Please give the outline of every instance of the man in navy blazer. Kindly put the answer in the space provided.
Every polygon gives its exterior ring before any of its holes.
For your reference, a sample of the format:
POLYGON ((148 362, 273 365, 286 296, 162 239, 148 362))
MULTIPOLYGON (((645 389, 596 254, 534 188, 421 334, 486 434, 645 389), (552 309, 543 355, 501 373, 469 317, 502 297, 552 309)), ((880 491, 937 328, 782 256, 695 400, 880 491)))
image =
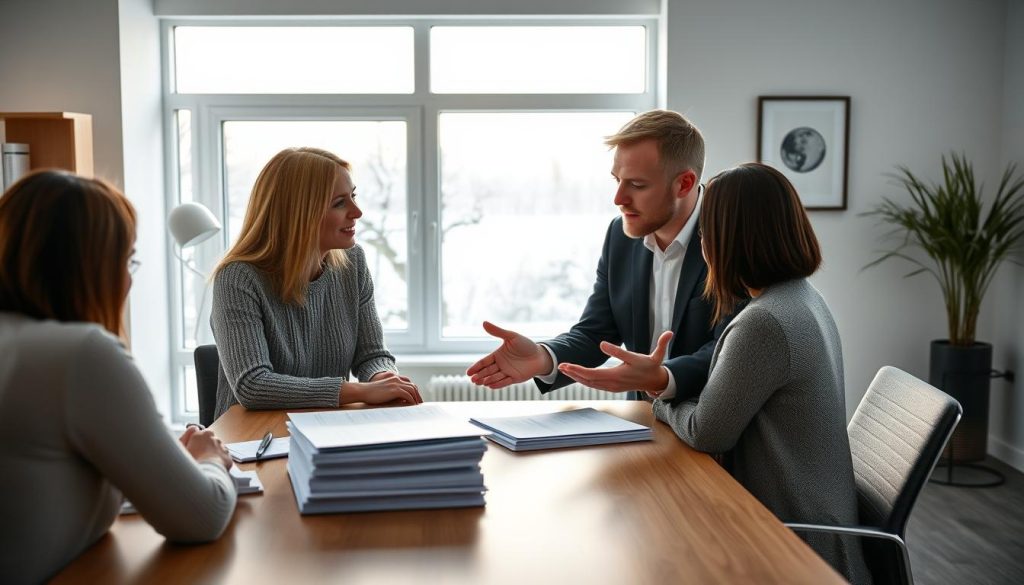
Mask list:
POLYGON ((576 381, 592 387, 615 392, 630 391, 677 402, 699 394, 705 385, 715 342, 729 320, 711 327, 712 304, 702 297, 707 270, 703 257, 697 221, 701 194, 700 181, 704 160, 704 141, 698 129, 678 113, 656 109, 637 116, 605 142, 615 149, 612 174, 618 184, 614 200, 622 215, 611 222, 604 243, 594 288, 578 324, 554 339, 538 344, 519 334, 485 321, 484 330, 503 341, 498 349, 476 362, 467 371, 473 382, 497 389, 533 378, 544 393, 576 381), (611 356, 622 362, 611 368, 597 368, 611 356))

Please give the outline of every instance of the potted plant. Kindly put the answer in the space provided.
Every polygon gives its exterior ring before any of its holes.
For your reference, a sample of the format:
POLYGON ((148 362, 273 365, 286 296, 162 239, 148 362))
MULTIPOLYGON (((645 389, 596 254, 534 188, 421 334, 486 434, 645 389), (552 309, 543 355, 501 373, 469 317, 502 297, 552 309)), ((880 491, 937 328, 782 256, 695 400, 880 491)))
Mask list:
POLYGON ((877 217, 881 223, 893 228, 889 235, 897 240, 895 247, 885 251, 866 268, 896 257, 916 267, 906 277, 924 273, 932 275, 939 284, 945 304, 949 339, 931 341, 929 382, 957 399, 963 407, 963 417, 951 442, 954 461, 977 461, 985 457, 988 431, 989 382, 992 371, 992 345, 975 339, 977 319, 984 296, 999 266, 1006 260, 1021 265, 1014 255, 1024 243, 1024 179, 1016 178, 1016 166, 1012 164, 1005 170, 994 198, 983 217, 984 202, 981 185, 976 182, 972 166, 965 156, 954 154, 942 157, 943 179, 940 183, 927 184, 901 165, 894 177, 911 197, 910 203, 902 204, 888 198, 864 215, 877 217))

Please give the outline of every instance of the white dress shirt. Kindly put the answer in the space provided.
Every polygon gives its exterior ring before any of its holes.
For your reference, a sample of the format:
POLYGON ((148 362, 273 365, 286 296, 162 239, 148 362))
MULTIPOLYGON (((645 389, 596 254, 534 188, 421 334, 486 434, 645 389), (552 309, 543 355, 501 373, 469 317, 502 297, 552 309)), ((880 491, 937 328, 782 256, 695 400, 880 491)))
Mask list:
MULTIPOLYGON (((683 263, 689 243, 697 226, 703 193, 699 193, 695 207, 681 230, 663 252, 658 245, 654 233, 644 236, 643 245, 653 253, 649 303, 649 323, 652 336, 648 353, 656 347, 657 340, 664 331, 671 330, 673 319, 673 310, 683 263)), ((547 345, 539 344, 548 351, 553 363, 553 369, 546 375, 537 377, 547 385, 555 382, 558 372, 558 361, 554 353, 547 345)), ((669 381, 659 397, 666 400, 674 397, 676 390, 675 380, 670 370, 666 366, 669 381)), ((665 355, 665 359, 669 356, 673 341, 665 355)))

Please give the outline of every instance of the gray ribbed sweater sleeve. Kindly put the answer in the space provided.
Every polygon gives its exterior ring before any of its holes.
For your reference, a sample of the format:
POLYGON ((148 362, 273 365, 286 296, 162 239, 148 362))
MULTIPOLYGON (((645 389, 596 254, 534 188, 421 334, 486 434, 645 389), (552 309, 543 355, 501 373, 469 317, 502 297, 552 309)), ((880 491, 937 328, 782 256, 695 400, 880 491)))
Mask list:
POLYGON ((374 374, 384 371, 398 372, 394 357, 385 347, 383 331, 376 308, 372 278, 360 247, 357 252, 350 254, 350 258, 354 256, 359 275, 358 330, 356 336, 356 346, 351 368, 352 371, 360 381, 368 381, 374 374))
POLYGON ((361 381, 368 381, 371 376, 382 371, 397 371, 393 356, 385 347, 382 328, 376 313, 372 282, 361 248, 349 250, 349 266, 329 269, 308 287, 306 301, 302 306, 281 302, 267 276, 248 263, 235 262, 220 270, 215 278, 211 322, 219 352, 221 369, 219 376, 216 416, 237 402, 250 409, 276 409, 339 406, 341 384, 352 372, 361 381))
POLYGON ((132 361, 116 341, 97 329, 84 340, 67 375, 64 415, 67 421, 68 439, 77 451, 117 487, 156 530, 170 540, 180 542, 203 542, 215 539, 221 534, 233 515, 237 494, 231 477, 220 463, 209 461, 197 463, 168 431, 162 421, 144 380, 132 361))

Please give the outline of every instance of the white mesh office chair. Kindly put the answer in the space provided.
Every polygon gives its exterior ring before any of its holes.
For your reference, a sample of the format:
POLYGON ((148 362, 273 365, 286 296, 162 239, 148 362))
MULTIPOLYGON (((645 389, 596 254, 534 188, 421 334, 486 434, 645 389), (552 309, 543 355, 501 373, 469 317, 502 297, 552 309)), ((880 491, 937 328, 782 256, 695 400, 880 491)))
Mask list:
POLYGON ((795 531, 820 532, 863 537, 865 556, 876 585, 889 583, 912 584, 913 578, 905 540, 905 530, 912 509, 962 414, 961 406, 955 399, 926 383, 894 367, 886 366, 877 373, 848 426, 848 432, 858 497, 861 526, 845 527, 787 523, 795 531))

